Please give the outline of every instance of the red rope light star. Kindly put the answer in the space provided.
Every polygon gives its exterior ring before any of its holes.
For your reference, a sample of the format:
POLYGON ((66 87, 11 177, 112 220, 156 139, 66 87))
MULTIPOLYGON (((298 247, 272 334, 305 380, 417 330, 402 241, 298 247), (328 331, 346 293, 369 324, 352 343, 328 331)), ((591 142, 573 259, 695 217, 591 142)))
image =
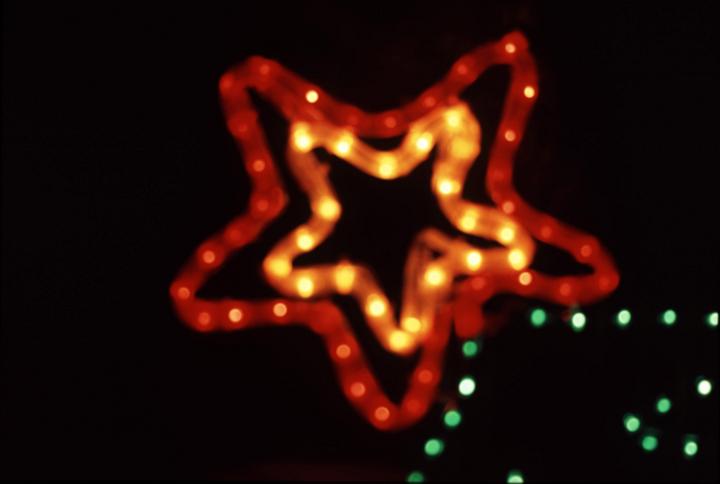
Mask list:
POLYGON ((497 293, 513 293, 565 305, 590 304, 615 289, 620 279, 611 258, 596 238, 566 225, 528 205, 512 186, 513 160, 538 91, 536 67, 524 36, 514 31, 497 42, 478 47, 455 62, 447 76, 402 108, 372 114, 333 99, 330 95, 271 60, 254 57, 223 75, 219 85, 229 130, 237 140, 253 185, 248 211, 232 220, 224 229, 203 242, 171 285, 171 295, 180 319, 197 331, 232 331, 260 325, 303 324, 323 337, 346 397, 368 421, 381 430, 398 429, 413 424, 428 411, 441 378, 444 352, 452 324, 459 338, 476 337, 484 328, 483 304, 497 293), (307 267, 294 266, 294 259, 318 246, 332 231, 343 211, 328 180, 328 169, 314 157, 313 148, 323 148, 372 176, 388 180, 403 176, 427 158, 433 147, 437 147, 431 187, 444 214, 461 233, 499 241, 501 248, 481 249, 461 237, 453 238, 431 227, 418 234, 408 254, 399 322, 395 318, 391 304, 368 268, 348 260, 307 267), (296 180, 311 201, 312 218, 287 234, 265 257, 262 267, 265 278, 283 297, 270 300, 201 300, 195 294, 231 253, 255 240, 285 207, 288 199, 248 94, 252 88, 280 109, 291 125, 287 159, 296 180), (509 65, 511 78, 496 138, 490 150, 486 185, 495 206, 484 206, 462 198, 466 174, 479 153, 481 127, 459 95, 487 69, 495 65, 509 65), (388 351, 404 356, 420 350, 420 357, 401 402, 393 403, 380 387, 343 313, 329 298, 332 293, 355 297, 376 337, 388 351), (535 250, 534 238, 567 251, 579 262, 591 267, 591 275, 553 277, 529 269, 535 250), (405 134, 398 149, 378 152, 361 141, 361 137, 386 138, 405 134))

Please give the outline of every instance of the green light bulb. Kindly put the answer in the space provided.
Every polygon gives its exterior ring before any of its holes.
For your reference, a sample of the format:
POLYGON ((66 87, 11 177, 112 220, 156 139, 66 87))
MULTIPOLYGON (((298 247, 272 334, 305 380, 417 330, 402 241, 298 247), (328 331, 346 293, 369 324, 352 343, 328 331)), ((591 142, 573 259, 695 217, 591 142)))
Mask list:
POLYGON ((640 429, 641 423, 640 419, 636 416, 632 414, 625 414, 623 421, 625 427, 628 432, 632 433, 636 432, 640 429))
POLYGON ((406 479, 407 482, 414 483, 418 483, 423 482, 425 481, 425 477, 423 473, 419 471, 413 471, 408 474, 408 475, 406 479))
POLYGON ((671 326, 675 324, 677 320, 677 313, 673 310, 671 309, 667 309, 669 310, 664 311, 661 316, 661 321, 664 325, 671 326))
POLYGON ((710 394, 712 390, 713 386, 710 380, 701 377, 697 381, 697 386, 696 386, 698 394, 704 397, 710 394))
POLYGON ((647 452, 652 452, 656 450, 658 446, 659 442, 657 436, 651 433, 647 433, 642 437, 641 441, 641 445, 643 449, 647 452))
POLYGON ((547 321, 547 315, 546 311, 541 308, 536 308, 531 311, 530 316, 530 321, 533 327, 538 328, 543 326, 547 321))
POLYGON ((431 438, 426 441, 424 448, 425 454, 430 457, 435 457, 439 455, 443 452, 444 448, 444 443, 442 439, 436 438, 431 438))
POLYGON ((657 412, 661 414, 665 414, 669 412, 672 406, 671 400, 665 396, 661 396, 656 403, 656 408, 657 412))
POLYGON ((631 321, 632 317, 630 311, 626 309, 621 309, 623 310, 619 311, 615 319, 616 323, 619 327, 625 327, 629 325, 631 321))
POLYGON ((462 352, 464 357, 469 359, 474 357, 478 354, 479 350, 479 346, 477 342, 472 340, 468 340, 463 343, 462 348, 462 352))
POLYGON ((581 312, 576 312, 571 319, 571 325, 574 331, 578 332, 582 331, 585 327, 587 319, 585 315, 581 312))
POLYGON ((706 320, 707 325, 714 328, 718 326, 718 312, 712 312, 707 315, 706 320))
POLYGON ((507 482, 510 483, 522 483, 524 482, 524 478, 521 472, 517 470, 513 470, 508 473, 507 482))
POLYGON ((462 420, 462 416, 460 412, 455 409, 447 411, 444 415, 443 420, 446 427, 451 428, 455 428, 460 424, 462 420))
POLYGON ((699 446, 697 441, 697 437, 693 435, 687 435, 684 440, 683 447, 683 454, 688 458, 692 458, 697 454, 699 450, 699 446))

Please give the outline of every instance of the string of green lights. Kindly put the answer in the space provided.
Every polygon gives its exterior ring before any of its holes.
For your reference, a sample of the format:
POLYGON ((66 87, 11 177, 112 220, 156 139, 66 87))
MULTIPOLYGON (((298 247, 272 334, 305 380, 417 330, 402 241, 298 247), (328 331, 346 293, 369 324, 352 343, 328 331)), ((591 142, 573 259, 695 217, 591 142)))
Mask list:
MULTIPOLYGON (((660 443, 660 433, 657 428, 644 425, 640 414, 628 413, 623 416, 624 429, 630 434, 639 435, 638 444, 647 453, 657 450, 660 443)), ((442 424, 449 432, 457 428, 464 420, 459 404, 453 403, 446 407, 442 415, 442 424)), ((445 452, 446 442, 442 437, 433 436, 424 441, 423 450, 426 459, 435 460, 445 452)), ((693 459, 700 451, 699 438, 696 434, 688 433, 683 436, 681 449, 685 458, 693 459)), ((470 398, 476 390, 475 379, 470 374, 460 377, 457 387, 457 393, 461 400, 470 398)), ((546 326, 551 320, 547 311, 539 306, 529 310, 528 319, 532 327, 539 328, 546 326)), ((461 348, 462 357, 467 360, 472 360, 480 353, 483 343, 481 339, 463 341, 461 348)), ((586 314, 574 308, 566 319, 573 332, 582 332, 587 324, 586 314)), ((703 376, 698 376, 695 382, 695 390, 699 398, 709 397, 713 390, 713 381, 703 376)), ((624 308, 617 311, 611 319, 619 329, 626 329, 632 322, 632 314, 629 309, 624 308)), ((655 401, 655 412, 659 415, 667 415, 672 409, 673 405, 669 396, 661 393, 655 401)), ((674 309, 668 309, 661 312, 658 317, 658 322, 665 326, 674 326, 678 321, 678 315, 674 309)), ((507 472, 506 483, 525 483, 525 477, 519 469, 512 469, 507 472)), ((429 479, 421 469, 414 469, 406 477, 406 482, 425 482, 429 479)), ((707 313, 704 319, 705 325, 714 330, 718 325, 718 311, 707 313)))
MULTIPOLYGON (((653 427, 644 425, 644 420, 640 415, 633 413, 628 413, 623 416, 623 424, 625 429, 629 434, 638 435, 638 442, 641 448, 647 452, 652 452, 656 450, 660 443, 658 429, 653 427)), ((686 458, 691 459, 697 455, 699 451, 699 438, 696 434, 688 433, 683 436, 682 443, 682 450, 683 454, 686 458)), ((704 398, 710 395, 713 389, 713 383, 707 378, 701 376, 696 379, 695 386, 695 390, 699 398, 704 398)), ((654 406, 655 412, 659 415, 667 415, 672 409, 673 405, 671 399, 666 395, 662 394, 657 399, 654 406)))

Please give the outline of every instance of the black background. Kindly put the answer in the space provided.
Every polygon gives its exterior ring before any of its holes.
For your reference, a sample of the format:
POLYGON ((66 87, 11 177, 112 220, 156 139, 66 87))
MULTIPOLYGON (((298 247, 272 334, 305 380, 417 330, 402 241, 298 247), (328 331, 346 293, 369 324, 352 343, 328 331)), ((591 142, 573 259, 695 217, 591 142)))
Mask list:
MULTIPOLYGON (((692 390, 700 373, 717 380, 717 333, 701 323, 705 313, 718 308, 717 145, 717 30, 710 4, 564 4, 243 2, 232 5, 62 4, 4 3, 2 98, 2 380, 0 473, 5 477, 90 477, 337 478, 402 479, 410 469, 422 469, 430 479, 504 480, 511 468, 521 469, 528 480, 717 480, 717 392, 702 400, 692 390), (375 111, 407 102, 440 77, 458 56, 515 28, 526 32, 539 66, 540 95, 517 160, 515 185, 532 204, 599 237, 615 257, 624 279, 615 295, 587 309, 588 330, 576 335, 560 319, 560 308, 551 308, 553 324, 540 330, 530 328, 525 313, 535 302, 509 297, 494 300, 493 309, 508 322, 473 362, 461 362, 456 341, 449 348, 445 387, 428 417, 410 430, 388 434, 375 431, 344 402, 319 338, 300 328, 251 330, 229 335, 199 335, 185 328, 173 314, 167 291, 171 280, 198 243, 244 209, 249 186, 240 157, 225 126, 217 96, 217 79, 227 68, 253 54, 274 58, 341 99, 375 111), (442 405, 455 399, 454 385, 462 373, 475 374, 477 394, 460 404, 466 420, 451 436, 440 427, 442 405), (647 455, 622 428, 622 414, 635 410, 660 432, 660 448, 647 455), (431 463, 421 455, 425 438, 447 436, 446 454, 431 463), (700 453, 692 462, 682 458, 681 441, 685 432, 700 435, 700 453), (621 306, 632 309, 635 320, 625 332, 613 327, 611 317, 621 306), (671 396, 675 405, 669 416, 654 416, 651 405, 661 392, 671 396), (676 328, 660 327, 656 314, 670 306, 679 312, 676 328)), ((413 235, 427 224, 450 230, 431 199, 429 162, 394 184, 376 181, 325 155, 346 213, 333 236, 303 263, 346 256, 371 265, 391 297, 399 297, 404 254, 413 235)), ((256 273, 261 254, 308 213, 307 201, 296 195, 289 209, 258 241, 232 259, 204 291, 207 296, 265 297, 273 294, 256 273)), ((484 154, 497 122, 508 72, 496 67, 481 78, 466 96, 482 125, 484 154)), ((348 310, 387 391, 398 397, 412 363, 382 354, 350 302, 338 301, 348 310)), ((258 101, 271 144, 281 165, 286 125, 276 112, 258 101)), ((551 272, 580 271, 562 255, 543 247, 536 265, 551 272)), ((482 154, 466 194, 484 202, 482 154)))

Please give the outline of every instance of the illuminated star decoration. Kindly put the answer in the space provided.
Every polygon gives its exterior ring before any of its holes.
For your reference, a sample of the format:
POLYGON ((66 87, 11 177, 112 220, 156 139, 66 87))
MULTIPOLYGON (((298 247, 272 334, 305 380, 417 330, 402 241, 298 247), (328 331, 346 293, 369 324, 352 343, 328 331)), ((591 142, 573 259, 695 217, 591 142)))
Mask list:
POLYGON ((484 45, 461 57, 441 81, 403 108, 372 114, 333 99, 330 95, 271 60, 254 57, 223 75, 219 86, 229 130, 238 142, 253 186, 247 212, 232 220, 225 228, 202 243, 175 280, 170 289, 177 313, 184 322, 197 331, 233 331, 253 326, 303 324, 322 336, 347 399, 372 425, 383 430, 404 428, 419 420, 431 406, 442 374, 444 353, 452 324, 459 338, 473 338, 484 329, 483 303, 497 293, 512 293, 565 305, 586 304, 602 298, 615 288, 620 280, 611 258, 595 238, 566 225, 528 205, 512 187, 513 157, 522 139, 528 115, 538 95, 536 67, 523 34, 513 32, 497 42, 484 45), (399 322, 389 301, 368 267, 346 260, 300 268, 293 263, 298 256, 313 250, 329 236, 343 212, 327 176, 329 167, 319 162, 311 150, 322 148, 372 176, 386 180, 401 178, 426 159, 434 146, 438 148, 431 183, 442 212, 461 233, 497 241, 502 247, 482 249, 461 237, 451 237, 430 227, 418 233, 407 255, 399 322), (205 300, 195 297, 198 290, 231 254, 256 239, 284 208, 288 199, 247 91, 251 88, 280 109, 290 123, 287 161, 296 180, 311 202, 312 217, 289 233, 268 252, 261 266, 265 278, 283 297, 270 300, 205 300), (495 65, 509 65, 511 77, 497 136, 490 150, 486 184, 495 206, 485 206, 462 198, 467 173, 480 151, 481 126, 459 95, 487 69, 495 65), (355 298, 375 336, 387 351, 403 356, 421 352, 402 401, 393 403, 379 385, 345 316, 329 297, 337 293, 355 298), (593 269, 589 275, 552 277, 529 268, 535 251, 534 238, 568 251, 578 261, 593 269), (385 138, 405 135, 397 150, 377 151, 363 142, 362 137, 385 138))

